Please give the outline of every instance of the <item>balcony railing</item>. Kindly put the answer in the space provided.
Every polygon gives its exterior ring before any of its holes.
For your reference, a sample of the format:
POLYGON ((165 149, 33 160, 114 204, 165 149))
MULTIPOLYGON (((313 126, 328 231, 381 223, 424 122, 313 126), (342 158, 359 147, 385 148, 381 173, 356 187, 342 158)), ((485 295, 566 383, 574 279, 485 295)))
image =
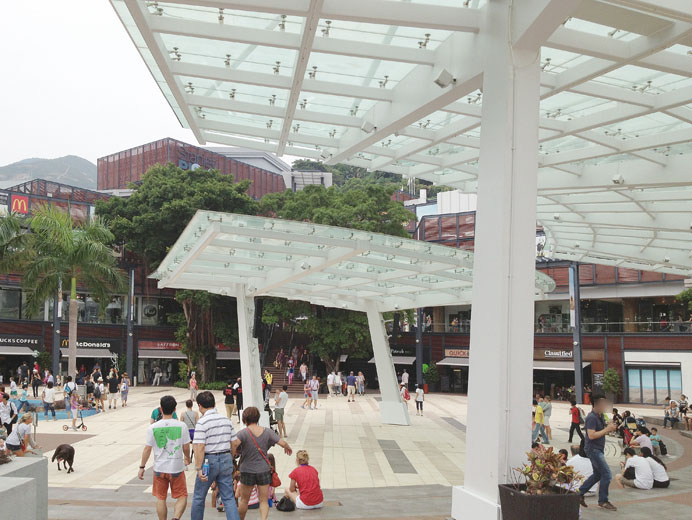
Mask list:
MULTIPOLYGON (((632 321, 616 322, 610 321, 598 322, 582 321, 582 333, 632 333, 679 334, 692 333, 692 320, 654 321, 632 321)), ((470 320, 463 320, 456 324, 433 324, 424 328, 423 333, 449 333, 470 334, 470 320)), ((568 325, 541 325, 537 323, 534 326, 534 332, 538 334, 572 334, 572 328, 568 325)))

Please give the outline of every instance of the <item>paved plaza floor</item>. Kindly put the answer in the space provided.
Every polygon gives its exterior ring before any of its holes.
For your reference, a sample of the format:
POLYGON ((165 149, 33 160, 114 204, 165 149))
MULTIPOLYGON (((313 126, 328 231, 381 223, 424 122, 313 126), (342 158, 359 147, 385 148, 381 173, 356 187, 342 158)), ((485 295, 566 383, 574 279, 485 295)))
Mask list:
MULTIPOLYGON (((412 427, 388 426, 379 424, 378 395, 368 395, 348 404, 343 397, 323 398, 317 411, 301 409, 302 399, 290 398, 286 413, 289 442, 294 449, 308 449, 313 465, 318 469, 325 494, 324 510, 291 513, 292 518, 345 519, 349 518, 442 520, 448 518, 451 508, 451 486, 463 483, 467 397, 447 394, 431 394, 425 397, 425 417, 417 417, 412 404, 412 427)), ((130 391, 129 406, 87 418, 88 432, 62 432, 64 421, 39 423, 38 439, 48 457, 59 443, 71 441, 76 451, 74 472, 68 475, 49 463, 49 518, 53 520, 82 520, 89 517, 103 520, 156 518, 154 500, 151 494, 151 472, 148 468, 143 482, 136 478, 144 436, 151 412, 157 406, 160 395, 171 393, 181 403, 177 412, 182 412, 187 392, 176 388, 137 387, 130 391)), ((616 514, 597 510, 595 498, 587 500, 591 506, 583 511, 582 519, 614 517, 638 520, 654 516, 689 518, 692 514, 692 440, 666 430, 666 440, 671 452, 667 460, 672 481, 670 489, 646 491, 612 490, 611 499, 620 509, 616 514)), ((569 423, 568 404, 554 403, 552 420, 555 449, 566 447, 569 423)), ((279 474, 287 483, 287 475, 294 466, 294 458, 274 449, 279 474)), ((614 440, 608 439, 607 456, 613 470, 619 467, 619 449, 614 440)), ((221 519, 226 517, 209 507, 204 518, 221 519)), ((192 469, 187 472, 189 491, 193 489, 195 473, 192 469)), ((257 511, 250 511, 247 518, 259 518, 257 511)), ((282 516, 281 512, 273 511, 271 517, 282 516)), ((189 507, 183 519, 189 519, 189 507)))

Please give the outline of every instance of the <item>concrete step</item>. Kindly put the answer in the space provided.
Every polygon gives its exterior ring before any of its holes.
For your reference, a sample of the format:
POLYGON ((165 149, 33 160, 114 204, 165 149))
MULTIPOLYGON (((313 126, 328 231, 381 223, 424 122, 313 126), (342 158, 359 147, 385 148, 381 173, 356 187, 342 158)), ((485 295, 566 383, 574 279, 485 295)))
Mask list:
MULTIPOLYGON (((662 426, 665 418, 658 416, 654 417, 644 416, 643 418, 646 422, 649 429, 653 425, 658 426, 662 426)), ((673 428, 676 430, 685 430, 684 421, 680 421, 675 424, 673 428)))

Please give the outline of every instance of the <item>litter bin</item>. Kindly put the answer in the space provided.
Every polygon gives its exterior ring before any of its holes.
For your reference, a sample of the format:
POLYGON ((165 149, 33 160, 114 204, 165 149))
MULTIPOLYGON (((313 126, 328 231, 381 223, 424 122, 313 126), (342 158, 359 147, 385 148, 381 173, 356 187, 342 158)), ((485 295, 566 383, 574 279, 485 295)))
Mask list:
POLYGON ((591 404, 591 394, 589 393, 584 393, 584 404, 587 405, 591 404))

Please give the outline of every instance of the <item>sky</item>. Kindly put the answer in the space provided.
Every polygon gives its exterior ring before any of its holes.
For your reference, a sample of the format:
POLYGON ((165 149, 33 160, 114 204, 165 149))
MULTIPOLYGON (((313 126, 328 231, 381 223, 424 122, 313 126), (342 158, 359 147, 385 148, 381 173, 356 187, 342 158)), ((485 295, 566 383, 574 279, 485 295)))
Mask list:
MULTIPOLYGON (((31 157, 52 158, 76 154, 96 163, 96 158, 166 137, 172 137, 197 145, 191 130, 183 129, 155 82, 108 0, 16 0, 0 2, 0 49, 2 49, 0 83, 0 166, 31 157)), ((290 163, 294 158, 286 156, 284 160, 290 163)))

